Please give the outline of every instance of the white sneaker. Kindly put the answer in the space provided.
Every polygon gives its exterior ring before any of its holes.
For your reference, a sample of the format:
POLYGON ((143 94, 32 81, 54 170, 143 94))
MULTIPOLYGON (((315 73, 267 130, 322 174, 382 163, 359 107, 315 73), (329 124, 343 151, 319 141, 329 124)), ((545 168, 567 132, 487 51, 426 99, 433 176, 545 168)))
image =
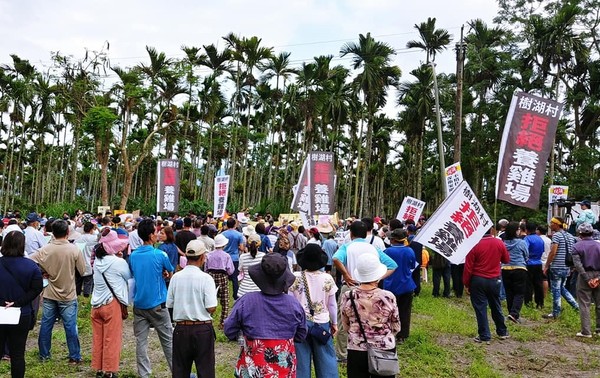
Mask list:
POLYGON ((587 335, 589 334, 583 334, 582 332, 578 332, 576 335, 577 337, 588 338, 592 338, 592 335, 591 334, 587 335))

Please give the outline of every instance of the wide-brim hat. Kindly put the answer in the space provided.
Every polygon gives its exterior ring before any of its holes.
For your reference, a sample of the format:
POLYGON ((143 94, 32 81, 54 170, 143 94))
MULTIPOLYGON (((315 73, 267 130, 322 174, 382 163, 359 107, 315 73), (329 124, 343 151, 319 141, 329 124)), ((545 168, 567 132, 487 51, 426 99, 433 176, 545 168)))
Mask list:
POLYGON ((256 234, 255 227, 254 225, 248 225, 242 228, 242 232, 244 236, 249 236, 253 234, 256 234))
POLYGON ((294 283, 296 278, 293 273, 289 270, 287 258, 278 253, 269 253, 264 256, 259 264, 249 267, 248 271, 252 280, 260 289, 262 293, 269 295, 277 295, 286 292, 290 286, 294 283))
POLYGON ((326 266, 328 261, 328 256, 322 249, 318 244, 313 243, 307 244, 305 248, 297 252, 296 257, 298 265, 304 270, 312 271, 316 271, 326 266))
POLYGON ((333 232, 333 228, 331 224, 329 223, 320 223, 316 226, 319 232, 326 234, 333 232))
POLYGON ((378 254, 367 252, 362 254, 357 258, 356 267, 353 273, 353 278, 357 281, 362 283, 366 283, 378 281, 385 275, 387 271, 387 267, 380 262, 378 254))
POLYGON ((226 246, 229 242, 229 241, 224 235, 220 234, 219 234, 215 236, 214 240, 215 248, 220 248, 226 246))
POLYGON ((110 230, 106 235, 101 237, 98 241, 103 245, 104 249, 108 254, 113 255, 123 251, 127 247, 129 243, 129 239, 123 239, 119 238, 116 231, 110 230))

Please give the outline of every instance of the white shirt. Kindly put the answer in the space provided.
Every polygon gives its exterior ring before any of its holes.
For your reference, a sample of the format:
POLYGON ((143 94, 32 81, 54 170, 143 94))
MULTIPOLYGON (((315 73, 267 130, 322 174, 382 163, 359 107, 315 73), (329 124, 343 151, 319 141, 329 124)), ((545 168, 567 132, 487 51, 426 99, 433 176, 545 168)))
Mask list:
POLYGON ((137 248, 143 245, 143 242, 139 236, 138 233, 137 229, 130 232, 128 238, 131 251, 133 251, 137 248))
POLYGON ((182 321, 203 321, 212 320, 212 316, 206 309, 208 308, 217 307, 217 294, 215 284, 212 277, 197 267, 192 265, 187 265, 184 269, 174 274, 169 285, 167 296, 166 306, 173 309, 173 319, 175 322, 182 321))
POLYGON ((32 254, 42 247, 46 245, 47 241, 43 233, 33 227, 29 226, 24 230, 25 238, 25 255, 28 256, 32 254))
POLYGON ((13 224, 11 225, 7 225, 9 226, 5 227, 2 233, 2 237, 4 238, 9 232, 15 231, 24 232, 18 224, 13 224))
POLYGON ((383 240, 378 236, 371 233, 370 235, 369 233, 365 239, 368 243, 374 246, 377 250, 382 251, 386 249, 386 247, 383 240))

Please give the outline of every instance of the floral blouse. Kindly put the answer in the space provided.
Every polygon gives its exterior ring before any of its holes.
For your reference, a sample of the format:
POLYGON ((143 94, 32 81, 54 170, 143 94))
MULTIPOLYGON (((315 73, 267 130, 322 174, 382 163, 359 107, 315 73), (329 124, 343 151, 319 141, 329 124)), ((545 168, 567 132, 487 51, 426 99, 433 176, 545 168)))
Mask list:
POLYGON ((305 312, 307 319, 320 324, 327 323, 333 320, 332 324, 337 324, 337 305, 335 295, 338 289, 331 275, 321 271, 305 271, 306 279, 308 283, 310 296, 314 311, 314 317, 311 317, 301 272, 295 272, 296 280, 293 285, 289 288, 289 294, 293 295, 301 304, 305 312))
POLYGON ((395 348, 395 336, 400 330, 400 326, 399 315, 395 297, 391 292, 381 289, 363 290, 358 287, 343 294, 341 301, 341 312, 344 329, 348 330, 348 349, 352 350, 367 351, 366 345, 358 324, 355 313, 350 300, 350 295, 353 295, 362 324, 368 341, 370 346, 376 349, 391 349, 395 348))

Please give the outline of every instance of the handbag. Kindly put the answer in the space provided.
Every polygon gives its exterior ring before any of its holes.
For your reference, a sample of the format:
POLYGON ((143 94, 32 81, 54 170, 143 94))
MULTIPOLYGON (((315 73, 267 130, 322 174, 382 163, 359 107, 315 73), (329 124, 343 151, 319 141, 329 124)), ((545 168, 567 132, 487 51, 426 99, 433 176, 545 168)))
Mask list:
MULTIPOLYGON (((324 345, 328 343, 331 337, 331 333, 327 330, 317 323, 312 322, 314 323, 309 327, 308 332, 311 338, 324 345)), ((314 307, 312 302, 310 298, 309 288, 307 283, 306 276, 304 271, 302 271, 302 277, 307 301, 311 318, 314 316, 314 307)))
POLYGON ((399 371, 398 357, 396 351, 397 350, 391 351, 383 350, 372 348, 368 343, 360 317, 354 300, 353 291, 349 293, 352 306, 362 335, 367 347, 368 365, 369 374, 383 375, 384 376, 396 375, 399 371))
POLYGON ((114 291, 108 282, 103 272, 101 274, 105 282, 112 294, 114 299, 115 300, 119 302, 121 309, 121 316, 123 320, 127 319, 128 317, 128 306, 120 302, 114 291))

